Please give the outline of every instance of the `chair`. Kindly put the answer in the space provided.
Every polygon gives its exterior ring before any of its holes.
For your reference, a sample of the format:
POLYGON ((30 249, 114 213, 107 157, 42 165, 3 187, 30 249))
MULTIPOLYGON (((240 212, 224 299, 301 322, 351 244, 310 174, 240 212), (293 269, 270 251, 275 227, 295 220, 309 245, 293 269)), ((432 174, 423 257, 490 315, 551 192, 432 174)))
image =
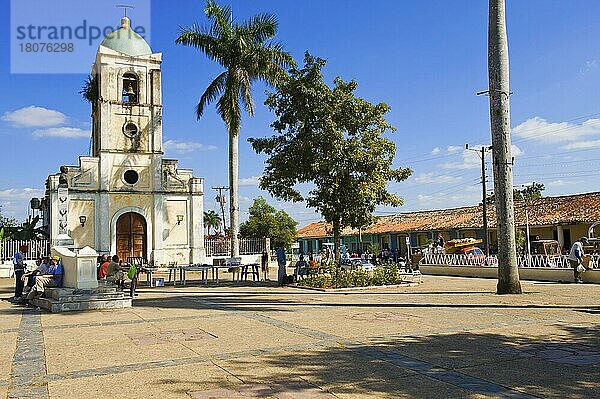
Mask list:
POLYGON ((142 267, 148 264, 148 262, 146 258, 142 257, 128 257, 127 259, 127 263, 135 265, 137 268, 138 266, 142 267))

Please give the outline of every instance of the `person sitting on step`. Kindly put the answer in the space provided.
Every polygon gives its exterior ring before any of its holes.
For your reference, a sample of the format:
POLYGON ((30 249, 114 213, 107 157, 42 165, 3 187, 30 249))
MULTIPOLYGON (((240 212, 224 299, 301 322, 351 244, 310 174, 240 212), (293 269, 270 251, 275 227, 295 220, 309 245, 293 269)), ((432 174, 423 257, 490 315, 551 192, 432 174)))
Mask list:
POLYGON ((118 255, 112 255, 112 261, 108 264, 106 278, 107 282, 115 284, 122 288, 124 287, 125 273, 121 270, 121 266, 120 261, 118 255))
POLYGON ((49 257, 45 257, 43 258, 37 258, 36 263, 37 268, 30 272, 25 273, 22 278, 22 282, 27 282, 23 292, 26 296, 35 284, 36 276, 43 275, 47 273, 50 261, 49 257))
POLYGON ((63 273, 63 266, 59 263, 60 259, 57 257, 52 257, 50 260, 50 265, 46 274, 38 276, 37 275, 35 284, 27 296, 24 296, 18 301, 22 303, 30 301, 41 296, 44 292, 46 288, 59 287, 62 285, 63 273))

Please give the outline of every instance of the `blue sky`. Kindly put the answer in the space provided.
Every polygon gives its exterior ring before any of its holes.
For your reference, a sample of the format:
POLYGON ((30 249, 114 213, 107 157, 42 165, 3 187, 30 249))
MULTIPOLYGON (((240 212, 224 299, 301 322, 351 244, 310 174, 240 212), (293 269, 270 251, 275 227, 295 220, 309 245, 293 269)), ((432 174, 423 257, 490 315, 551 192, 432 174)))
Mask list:
MULTIPOLYGON (((390 187, 405 199, 405 205, 399 209, 380 208, 376 214, 477 204, 481 196, 478 155, 463 151, 464 144, 490 144, 488 98, 474 94, 487 88, 487 2, 467 0, 443 1, 342 1, 230 0, 236 19, 240 20, 263 11, 277 14, 280 24, 278 38, 299 62, 306 50, 327 60, 326 77, 330 83, 335 76, 359 81, 357 94, 373 102, 384 102, 392 106, 388 119, 398 130, 389 136, 397 143, 396 165, 414 169, 411 179, 390 187)), ((595 0, 561 1, 533 0, 507 0, 511 72, 513 141, 515 148, 515 183, 544 182, 547 196, 600 190, 600 103, 597 95, 600 85, 599 2, 595 0)), ((10 74, 10 31, 9 1, 2 0, 0 18, 0 136, 2 159, 0 166, 0 201, 3 213, 21 218, 26 215, 26 202, 32 195, 42 195, 45 177, 64 164, 77 164, 77 156, 89 154, 90 107, 78 93, 86 74, 10 74), (44 107, 45 126, 36 125, 35 116, 44 107)), ((205 178, 205 209, 216 209, 215 194, 209 187, 227 184, 227 139, 225 126, 211 106, 200 121, 195 120, 194 107, 207 84, 220 72, 219 67, 191 48, 174 45, 180 26, 206 22, 202 1, 176 1, 152 1, 151 45, 154 52, 163 52, 164 140, 169 142, 166 156, 180 159, 180 166, 194 169, 195 175, 205 178)), ((255 183, 263 170, 263 157, 255 154, 245 140, 249 137, 270 135, 274 116, 263 106, 265 86, 256 85, 254 91, 257 109, 255 118, 244 118, 240 142, 241 218, 255 197, 262 194, 255 183)), ((285 204, 269 199, 273 204, 288 211, 302 225, 320 218, 301 204, 285 204)), ((105 2, 117 25, 121 13, 110 0, 105 2)), ((129 12, 134 25, 137 14, 129 12)))

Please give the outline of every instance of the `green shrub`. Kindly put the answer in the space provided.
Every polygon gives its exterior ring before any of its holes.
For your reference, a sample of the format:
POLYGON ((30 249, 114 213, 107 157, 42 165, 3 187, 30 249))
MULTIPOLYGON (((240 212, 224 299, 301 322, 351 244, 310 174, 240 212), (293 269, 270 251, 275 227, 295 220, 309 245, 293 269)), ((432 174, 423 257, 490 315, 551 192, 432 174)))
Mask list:
POLYGON ((331 277, 326 274, 320 274, 316 275, 310 275, 299 281, 297 285, 316 288, 329 288, 332 286, 331 277))
POLYGON ((389 285, 393 285, 401 283, 401 279, 395 266, 385 266, 377 268, 372 272, 368 272, 361 270, 346 270, 332 265, 326 269, 325 274, 315 275, 309 276, 299 281, 298 285, 316 288, 337 288, 360 287, 389 285))

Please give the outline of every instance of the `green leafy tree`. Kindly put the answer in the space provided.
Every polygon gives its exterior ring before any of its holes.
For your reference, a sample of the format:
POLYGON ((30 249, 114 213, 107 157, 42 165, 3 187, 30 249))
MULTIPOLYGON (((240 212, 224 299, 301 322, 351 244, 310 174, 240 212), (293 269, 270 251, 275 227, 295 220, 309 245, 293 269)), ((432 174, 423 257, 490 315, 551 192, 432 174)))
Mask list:
POLYGON ((213 210, 208 210, 210 211, 205 211, 203 217, 204 225, 207 230, 207 234, 210 235, 210 233, 211 227, 216 234, 217 229, 221 226, 222 220, 218 213, 213 210))
POLYGON ((259 14, 242 23, 234 21, 230 7, 222 7, 212 0, 208 0, 205 7, 206 16, 213 22, 207 27, 195 25, 183 29, 175 43, 197 48, 209 58, 226 69, 212 81, 202 95, 196 109, 196 115, 199 120, 207 105, 217 101, 217 110, 227 127, 229 135, 229 170, 230 206, 231 256, 238 256, 239 250, 237 233, 238 229, 238 137, 240 132, 242 108, 252 117, 254 113, 254 103, 252 97, 252 84, 258 80, 270 85, 276 85, 285 74, 285 69, 294 64, 293 58, 283 50, 282 44, 271 42, 277 31, 278 22, 276 16, 269 14, 259 14))
POLYGON ((42 229, 36 227, 40 220, 39 216, 34 217, 26 219, 22 224, 15 223, 13 219, 9 219, 9 223, 3 226, 1 234, 3 240, 31 240, 36 239, 40 235, 45 236, 48 234, 42 229))
POLYGON ((523 188, 519 190, 515 189, 513 193, 514 199, 518 201, 528 200, 540 198, 542 197, 542 193, 545 189, 544 184, 540 183, 532 183, 532 184, 523 188))
MULTIPOLYGON (((542 197, 542 192, 546 189, 543 183, 534 183, 521 189, 513 189, 513 199, 516 201, 522 201, 540 198, 542 197)), ((488 204, 494 204, 495 199, 495 195, 493 193, 488 196, 486 200, 488 204)))
POLYGON ((387 190, 388 182, 405 180, 411 173, 410 169, 393 168, 395 145, 393 141, 383 137, 384 133, 395 130, 383 117, 390 109, 388 105, 381 103, 375 105, 354 95, 357 82, 336 78, 332 89, 324 82, 322 72, 325 61, 306 54, 304 68, 291 68, 290 74, 278 88, 276 92, 268 94, 266 103, 278 118, 271 125, 277 134, 268 138, 249 138, 255 151, 268 156, 260 187, 280 199, 297 202, 305 201, 308 206, 317 209, 328 223, 332 224, 336 254, 339 258, 339 240, 342 229, 346 226, 358 228, 369 224, 372 220, 372 214, 377 205, 400 206, 402 199, 387 190), (312 186, 306 194, 301 193, 300 188, 303 183, 312 186))
POLYGON ((240 225, 240 235, 245 238, 264 238, 268 237, 275 246, 282 246, 286 248, 290 248, 296 234, 297 222, 292 218, 283 210, 278 211, 273 207, 267 203, 263 197, 257 197, 249 209, 249 220, 240 225))
POLYGON ((8 217, 3 216, 0 211, 0 241, 3 241, 12 239, 12 232, 17 229, 17 223, 16 219, 8 217))

